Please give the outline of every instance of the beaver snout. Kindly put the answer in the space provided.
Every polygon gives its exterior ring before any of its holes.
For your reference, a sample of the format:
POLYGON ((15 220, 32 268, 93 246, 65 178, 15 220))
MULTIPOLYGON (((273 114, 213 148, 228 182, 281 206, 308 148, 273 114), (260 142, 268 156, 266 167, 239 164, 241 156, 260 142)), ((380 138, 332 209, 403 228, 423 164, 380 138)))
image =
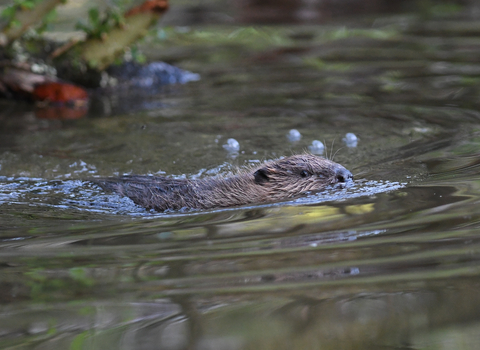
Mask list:
POLYGON ((350 180, 353 180, 353 176, 351 172, 348 170, 342 167, 343 168, 337 168, 336 173, 335 171, 336 178, 338 182, 346 182, 350 180))

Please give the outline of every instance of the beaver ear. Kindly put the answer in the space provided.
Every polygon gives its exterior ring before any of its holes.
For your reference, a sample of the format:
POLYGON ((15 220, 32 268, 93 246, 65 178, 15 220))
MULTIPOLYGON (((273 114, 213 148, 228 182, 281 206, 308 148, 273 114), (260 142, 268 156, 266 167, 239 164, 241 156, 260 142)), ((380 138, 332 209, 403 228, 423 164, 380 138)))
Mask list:
POLYGON ((269 181, 269 176, 268 178, 269 170, 266 168, 260 168, 262 169, 258 169, 254 174, 255 182, 257 184, 261 184, 269 181))

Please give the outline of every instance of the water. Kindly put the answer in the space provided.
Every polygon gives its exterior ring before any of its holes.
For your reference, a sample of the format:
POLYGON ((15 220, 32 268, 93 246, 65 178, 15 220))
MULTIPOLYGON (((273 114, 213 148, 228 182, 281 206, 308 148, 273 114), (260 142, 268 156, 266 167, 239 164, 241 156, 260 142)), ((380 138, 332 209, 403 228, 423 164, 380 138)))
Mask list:
POLYGON ((202 76, 200 81, 169 88, 144 97, 130 96, 137 109, 130 108, 129 95, 100 96, 87 117, 75 121, 36 119, 33 108, 3 101, 0 116, 0 347, 10 349, 381 349, 478 349, 480 329, 480 238, 480 139, 477 66, 480 33, 453 38, 434 32, 416 32, 404 26, 413 18, 385 18, 387 24, 399 22, 397 29, 362 27, 354 31, 341 26, 243 29, 219 27, 165 29, 167 39, 156 39, 148 44, 152 53, 202 76), (128 174, 157 174, 193 178, 229 173, 235 168, 306 150, 315 139, 325 144, 325 155, 346 166, 355 176, 355 184, 285 202, 216 210, 152 213, 126 199, 105 192, 87 180, 92 177, 128 174), (357 145, 349 148, 342 140, 348 132, 357 136, 357 145), (231 139, 237 140, 239 149, 229 153, 223 146, 231 139), (287 136, 294 128, 302 138, 290 141, 287 136), (306 42, 294 39, 303 33, 312 39, 306 42))

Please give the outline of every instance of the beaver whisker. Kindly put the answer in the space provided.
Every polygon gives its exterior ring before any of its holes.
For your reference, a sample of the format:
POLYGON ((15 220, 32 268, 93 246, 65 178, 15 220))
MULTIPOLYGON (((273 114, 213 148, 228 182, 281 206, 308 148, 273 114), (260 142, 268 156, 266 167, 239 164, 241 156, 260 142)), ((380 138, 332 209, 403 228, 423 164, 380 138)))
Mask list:
POLYGON ((334 147, 335 137, 332 141, 330 154, 331 158, 330 159, 332 162, 335 155, 332 156, 334 157, 331 156, 333 152, 334 148, 334 147))
POLYGON ((340 147, 334 154, 331 160, 334 161, 334 159, 336 155, 340 150, 344 148, 345 147, 340 147))
POLYGON ((325 147, 325 158, 328 159, 329 159, 328 156, 328 149, 325 139, 323 139, 323 144, 325 147))
POLYGON ((354 178, 360 175, 367 173, 367 171, 363 170, 365 171, 361 171, 359 172, 354 174, 353 176, 354 178))

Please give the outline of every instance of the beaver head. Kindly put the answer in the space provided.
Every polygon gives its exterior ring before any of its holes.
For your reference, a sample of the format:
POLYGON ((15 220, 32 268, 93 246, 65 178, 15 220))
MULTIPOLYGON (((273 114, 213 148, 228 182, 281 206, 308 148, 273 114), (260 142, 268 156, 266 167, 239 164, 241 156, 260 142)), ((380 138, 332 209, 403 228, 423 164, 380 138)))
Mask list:
POLYGON ((327 159, 308 154, 302 155, 295 155, 271 162, 265 164, 254 172, 255 183, 266 188, 271 195, 278 198, 293 197, 308 191, 317 191, 322 189, 329 185, 339 182, 346 182, 353 179, 353 174, 341 165, 327 159))

